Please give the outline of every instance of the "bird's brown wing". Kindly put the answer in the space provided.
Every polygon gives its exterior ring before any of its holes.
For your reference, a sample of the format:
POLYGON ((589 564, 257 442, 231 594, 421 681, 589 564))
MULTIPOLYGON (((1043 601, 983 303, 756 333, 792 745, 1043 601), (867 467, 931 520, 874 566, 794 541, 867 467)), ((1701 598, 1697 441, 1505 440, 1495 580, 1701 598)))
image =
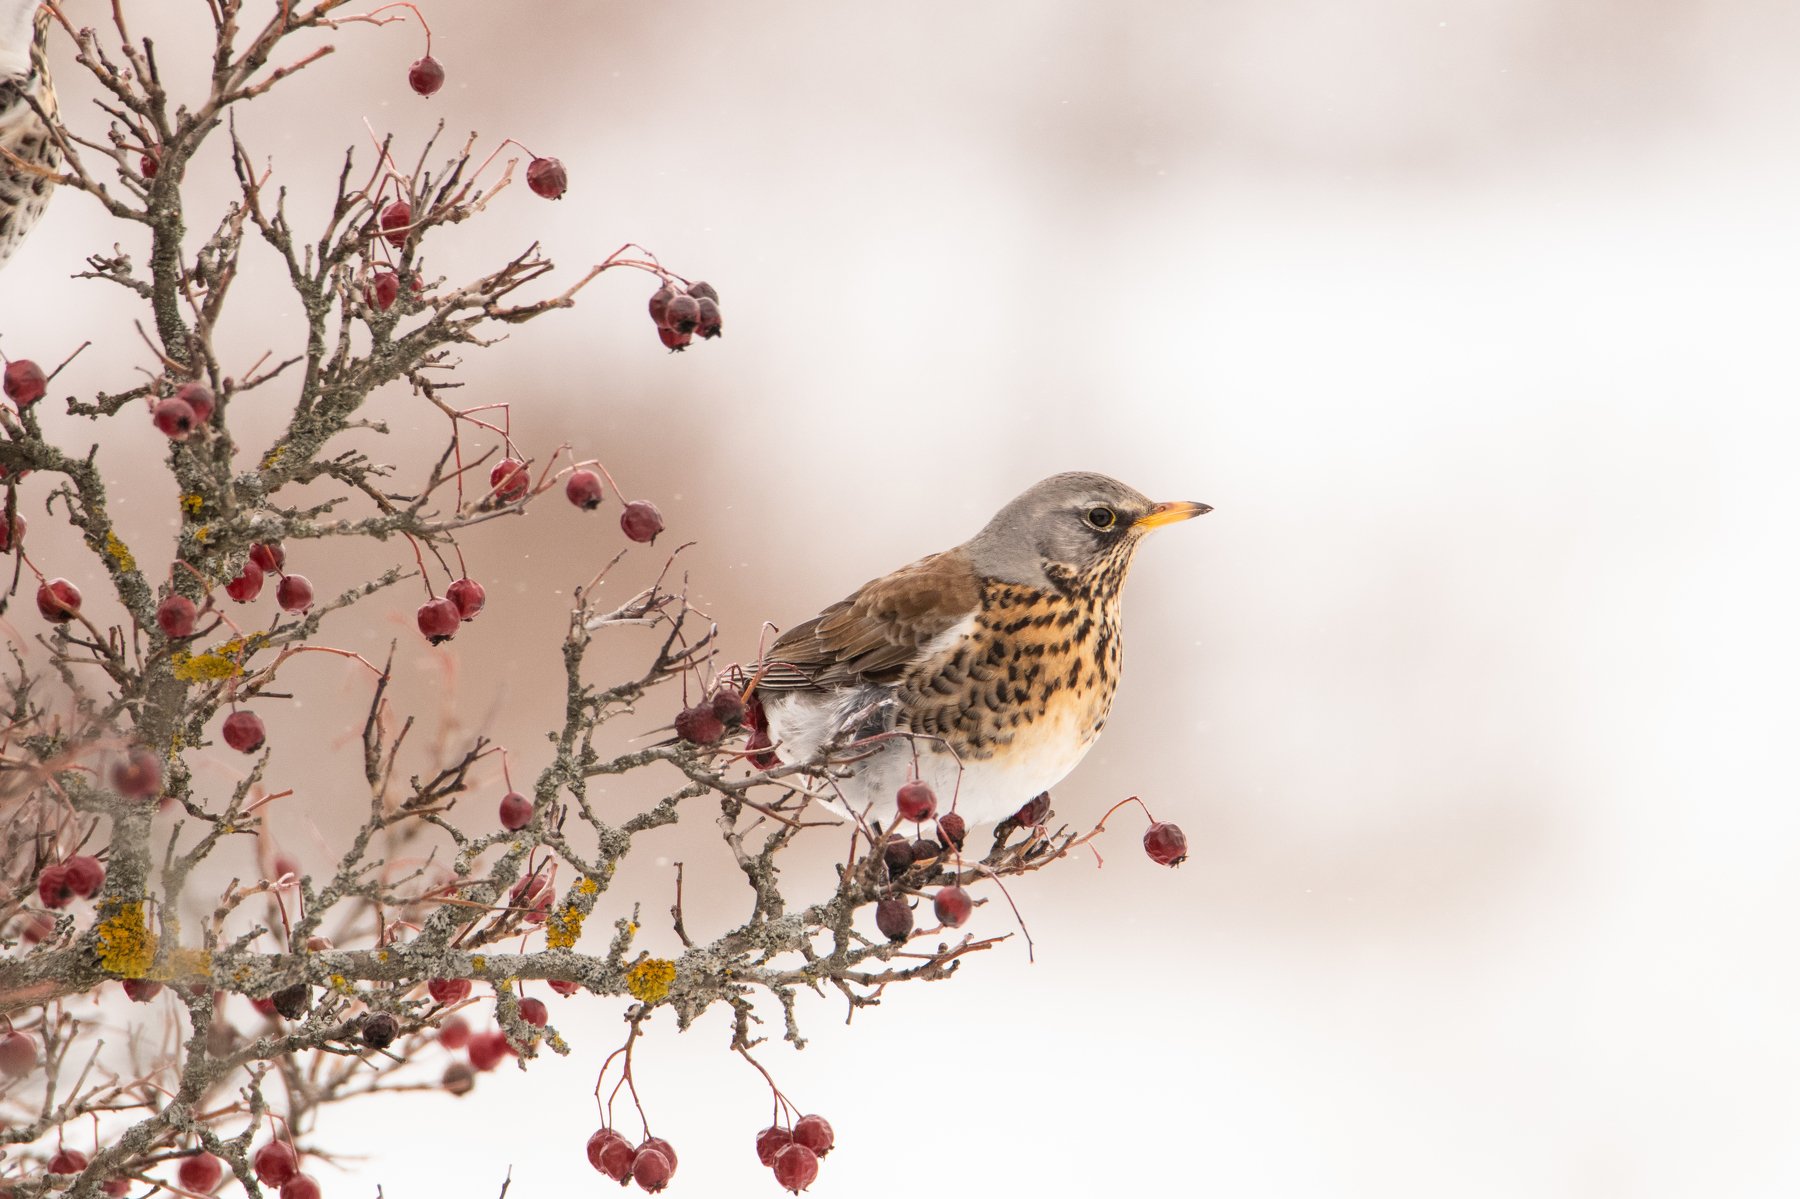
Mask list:
POLYGON ((758 687, 775 691, 829 688, 865 683, 888 683, 897 679, 931 642, 973 614, 980 606, 980 583, 966 554, 959 549, 936 554, 868 583, 817 616, 788 630, 772 645, 760 667, 758 687))

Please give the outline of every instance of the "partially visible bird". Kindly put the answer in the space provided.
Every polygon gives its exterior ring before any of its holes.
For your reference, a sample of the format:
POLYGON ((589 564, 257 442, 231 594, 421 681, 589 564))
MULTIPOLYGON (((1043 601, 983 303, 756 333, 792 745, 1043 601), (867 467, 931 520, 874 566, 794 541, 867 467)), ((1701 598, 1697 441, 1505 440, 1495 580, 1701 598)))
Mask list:
POLYGON ((52 132, 32 106, 33 99, 45 114, 55 117, 57 106, 44 55, 51 12, 35 0, 0 0, 0 266, 3 266, 46 208, 53 184, 46 174, 60 166, 61 154, 52 132))
POLYGON ((1190 502, 1157 503, 1104 474, 1077 472, 1048 477, 1012 500, 971 540, 865 584, 850 596, 781 635, 750 671, 778 757, 788 763, 810 760, 824 747, 851 742, 849 777, 829 780, 839 810, 891 829, 899 787, 916 776, 934 788, 940 812, 953 808, 970 824, 999 821, 1063 779, 1089 751, 1105 724, 1121 671, 1120 594, 1132 558, 1146 532, 1211 511, 1208 505, 1190 502))

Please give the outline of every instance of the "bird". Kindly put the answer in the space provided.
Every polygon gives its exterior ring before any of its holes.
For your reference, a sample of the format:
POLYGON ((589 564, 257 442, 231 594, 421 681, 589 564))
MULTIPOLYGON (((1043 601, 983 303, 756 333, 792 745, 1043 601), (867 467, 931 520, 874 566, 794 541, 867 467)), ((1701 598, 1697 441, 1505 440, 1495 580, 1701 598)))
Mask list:
POLYGON ((873 580, 779 636, 748 671, 747 691, 760 702, 768 753, 784 764, 815 762, 825 753, 838 765, 822 773, 824 803, 838 814, 890 831, 896 826, 899 788, 917 779, 932 789, 938 814, 955 810, 968 825, 999 822, 1063 780, 1092 748, 1106 722, 1121 672, 1121 589, 1140 542, 1151 531, 1207 513, 1210 505, 1187 501, 1158 503, 1103 473, 1069 472, 1043 479, 1004 506, 972 539, 873 580))
POLYGON ((46 209, 53 183, 50 175, 61 163, 60 147, 43 116, 56 117, 57 102, 48 71, 46 42, 51 12, 34 0, 0 0, 0 268, 4 265, 46 209))

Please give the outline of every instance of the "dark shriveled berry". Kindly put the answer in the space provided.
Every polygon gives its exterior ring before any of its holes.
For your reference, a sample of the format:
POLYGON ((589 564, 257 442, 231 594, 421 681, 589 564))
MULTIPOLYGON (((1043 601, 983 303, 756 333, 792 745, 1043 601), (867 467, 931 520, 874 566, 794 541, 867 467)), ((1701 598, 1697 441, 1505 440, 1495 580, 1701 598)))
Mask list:
POLYGON ((533 158, 527 166, 526 178, 529 188, 538 196, 553 200, 560 199, 566 191, 568 184, 567 172, 560 160, 552 157, 533 158))
POLYGON ((417 610, 416 619, 418 628, 431 644, 438 645, 453 638, 463 618, 456 605, 447 598, 437 598, 428 601, 417 610))
POLYGON ((263 570, 254 560, 247 560, 239 573, 224 586, 227 594, 234 602, 245 603, 255 600, 262 589, 265 575, 263 570))
POLYGON ((399 1025, 397 1020, 391 1013, 381 1012, 371 1016, 364 1022, 360 1031, 361 1038, 365 1045, 378 1050, 387 1048, 399 1035, 399 1025))
POLYGON ((302 1018, 310 1008, 312 1000, 310 988, 306 983, 298 983, 277 991, 270 998, 277 1013, 286 1019, 295 1020, 302 1018))
POLYGON ((519 792, 508 792, 501 801, 499 807, 499 819, 502 827, 510 831, 516 831, 525 827, 530 823, 535 812, 535 804, 519 792))
POLYGON ((667 327, 679 334, 692 334, 698 325, 700 314, 699 302, 690 295, 678 294, 669 301, 665 316, 667 327))
POLYGON ((921 838, 912 842, 911 849, 915 865, 932 863, 942 855, 943 849, 940 843, 928 838, 921 838))
POLYGON ((829 1122, 822 1116, 814 1114, 804 1116, 795 1124, 793 1132, 795 1142, 803 1145, 810 1149, 820 1158, 826 1157, 834 1145, 834 1132, 829 1122))
POLYGON ((906 940, 912 933, 914 926, 914 916, 911 906, 903 899, 896 897, 887 897, 878 902, 876 908, 876 922, 878 930, 891 942, 898 943, 906 940))
POLYGON ((671 328, 662 327, 658 330, 660 342, 672 352, 684 351, 692 342, 693 336, 691 332, 681 333, 671 328))
POLYGON ((805 1146, 795 1143, 782 1148, 776 1155, 773 1170, 777 1182, 786 1189, 795 1194, 810 1187, 817 1177, 819 1168, 817 1155, 805 1146))
POLYGON ((455 581, 446 589, 446 596, 456 607, 463 622, 473 620, 485 607, 485 590, 482 585, 472 579, 465 577, 455 581))
POLYGON ((228 746, 242 753, 253 753, 263 745, 266 737, 266 729, 260 717, 248 710, 239 710, 228 715, 222 725, 222 736, 228 746))
POLYGON ((36 594, 36 604, 41 617, 54 623, 67 623, 79 614, 81 606, 81 593, 73 583, 63 578, 53 578, 41 584, 36 594))
POLYGON ((1023 826, 1034 826, 1042 824, 1049 814, 1050 806, 1050 793, 1042 792, 1021 807, 1011 818, 1016 824, 1023 826))
POLYGON ((667 311, 669 304, 676 294, 672 287, 665 284, 654 292, 649 302, 649 312, 653 321, 659 328, 668 326, 667 311))
POLYGON ((621 529, 630 540, 641 543, 652 543, 665 527, 659 509, 650 501, 636 500, 625 505, 621 515, 621 529))
POLYGON ((892 837, 883 846, 884 861, 890 874, 896 876, 903 874, 911 867, 914 859, 913 848, 910 842, 897 837, 892 837))
POLYGON ((939 922, 948 928, 960 928, 968 919, 972 911, 973 904, 968 892, 959 886, 955 885, 939 889, 933 900, 934 911, 939 922))
POLYGON ((180 386, 174 396, 188 404, 194 415, 196 422, 202 424, 207 423, 215 410, 216 402, 214 394, 207 385, 197 382, 189 382, 180 386))
POLYGON ((47 378, 37 363, 28 359, 16 359, 6 365, 0 384, 5 394, 21 411, 42 398, 47 392, 47 378))
POLYGON ((285 1142, 273 1141, 260 1148, 254 1156, 252 1164, 259 1181, 266 1186, 279 1188, 297 1173, 298 1161, 295 1151, 285 1142))
POLYGON ((966 838, 966 822, 960 814, 953 812, 948 812, 939 817, 938 822, 939 833, 945 844, 951 846, 960 851, 966 838))
POLYGON ((760 1162, 766 1167, 772 1167, 775 1158, 779 1151, 794 1141, 793 1133, 788 1129, 777 1126, 770 1126, 757 1134, 755 1142, 757 1154, 760 1162))
POLYGON ((448 1093, 459 1097, 473 1090, 475 1083, 475 1073, 469 1065, 459 1061, 450 1063, 446 1068, 442 1077, 441 1084, 448 1093))
POLYGON ((693 744, 710 746, 718 743, 724 735, 724 725, 710 704, 699 704, 682 710, 675 718, 674 727, 678 736, 693 744))
POLYGON ((445 72, 438 60, 428 54, 413 63, 409 69, 408 76, 409 87, 421 96, 428 97, 439 91, 445 80, 445 72))
POLYGON ((159 603, 155 616, 158 626, 166 637, 173 640, 191 636, 196 629, 198 610, 193 601, 184 596, 172 594, 159 603))
POLYGON ((930 818, 935 812, 937 800, 934 792, 926 783, 916 779, 903 784, 898 790, 896 799, 899 816, 903 819, 913 821, 923 821, 930 818))
POLYGON ((1185 836, 1181 829, 1172 823, 1156 822, 1151 825, 1144 835, 1143 843, 1147 855, 1157 864, 1175 868, 1184 862, 1187 855, 1187 844, 1185 836))
POLYGON ((696 301, 707 300, 712 300, 715 304, 719 302, 719 296, 715 288, 709 282, 699 281, 690 285, 687 290, 687 294, 693 297, 696 301))
POLYGON ((601 477, 595 472, 584 468, 573 471, 567 479, 565 487, 565 495, 572 504, 581 509, 590 511, 601 505, 604 495, 601 477))
POLYGON ((694 331, 696 335, 704 339, 716 338, 722 334, 722 315, 718 304, 712 299, 703 299, 698 302, 698 316, 694 331))
POLYGON ((629 1181, 635 1150, 623 1136, 611 1128, 602 1128, 589 1137, 586 1147, 587 1157, 594 1169, 623 1185, 629 1181))

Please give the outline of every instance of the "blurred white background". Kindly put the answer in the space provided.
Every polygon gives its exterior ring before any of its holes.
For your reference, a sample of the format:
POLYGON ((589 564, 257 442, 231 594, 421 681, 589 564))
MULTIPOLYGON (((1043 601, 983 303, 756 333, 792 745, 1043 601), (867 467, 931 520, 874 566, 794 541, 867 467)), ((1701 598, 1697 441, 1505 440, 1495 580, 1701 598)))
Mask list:
MULTIPOLYGON (((1796 954, 1794 352, 1800 192, 1800 10, 1758 0, 1458 0, 847 5, 423 1, 450 82, 429 102, 405 88, 417 28, 342 31, 337 55, 244 119, 245 138, 310 214, 367 120, 411 161, 436 119, 563 158, 572 184, 559 205, 515 189, 432 248, 452 276, 539 241, 569 269, 635 240, 723 293, 727 336, 677 357, 656 345, 643 276, 604 276, 574 309, 468 360, 465 396, 511 401, 515 431, 538 448, 568 439, 660 506, 734 658, 752 653, 758 621, 792 624, 871 576, 962 539, 1022 486, 1059 469, 1093 469, 1218 510, 1147 545, 1128 592, 1128 674, 1104 742, 1056 796, 1059 813, 1084 823, 1132 792, 1187 829, 1192 856, 1175 874, 1144 861, 1126 819, 1090 859, 1014 888, 1037 940, 975 958, 952 983, 899 988, 845 1029, 841 1002, 819 998, 803 1012, 812 1046, 763 1055, 787 1091, 839 1130, 815 1193, 893 1195, 930 1188, 1263 1196, 1791 1196, 1800 1185, 1800 961, 1796 954)), ((321 1138, 367 1161, 322 1176, 328 1195, 491 1196, 510 1165, 516 1197, 604 1185, 583 1160, 594 1068, 623 1032, 616 1004, 552 1001, 576 1055, 484 1079, 474 1096, 379 1099, 341 1113, 321 1138)), ((612 508, 588 518, 557 502, 468 538, 490 611, 441 654, 414 643, 411 590, 384 601, 390 622, 338 640, 377 651, 399 632, 427 715, 441 703, 508 744, 528 777, 561 701, 557 644, 569 595, 619 544, 612 508)), ((64 195, 0 279, 5 349, 49 361, 94 337, 63 383, 89 393, 147 362, 124 297, 68 276, 119 236, 84 197, 64 195)), ((656 1129, 683 1154, 675 1194, 776 1193, 750 1149, 769 1105, 716 1013, 682 1037, 659 1019, 637 1065, 656 1129)), ((367 684, 333 662, 294 677, 313 727, 277 744, 275 782, 302 788, 283 834, 315 863, 356 793, 317 764, 367 684)), ((612 894, 645 899, 644 948, 668 952, 669 860, 685 856, 694 910, 722 928, 748 901, 697 819, 634 857, 612 894)), ((292 309, 271 277, 243 303, 242 361, 295 344, 292 309)), ((198 3, 141 13, 173 67, 208 29, 198 3)), ((395 397, 389 458, 435 453, 444 429, 395 397)), ((100 435, 119 478, 162 453, 149 428, 100 435)), ((141 558, 168 541, 169 495, 123 513, 141 558)), ((367 572, 361 558, 296 562, 326 594, 367 572)), ((977 912, 979 932, 1010 927, 999 902, 977 912)), ((27 483, 34 538, 56 536, 27 483)), ((77 20, 102 21, 96 0, 69 0, 77 20)), ((216 161, 197 189, 226 195, 216 161)))

